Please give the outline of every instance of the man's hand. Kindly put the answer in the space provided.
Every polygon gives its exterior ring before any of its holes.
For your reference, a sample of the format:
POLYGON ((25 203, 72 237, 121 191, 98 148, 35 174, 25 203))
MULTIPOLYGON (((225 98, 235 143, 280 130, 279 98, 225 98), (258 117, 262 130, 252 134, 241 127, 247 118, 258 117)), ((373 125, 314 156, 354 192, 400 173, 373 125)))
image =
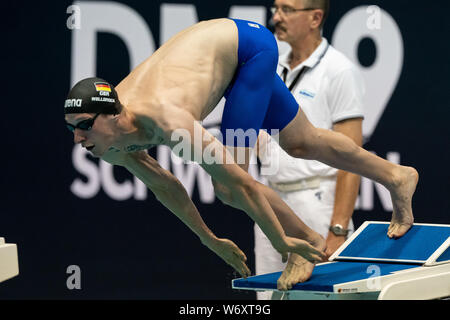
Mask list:
POLYGON ((307 241, 291 237, 286 237, 287 248, 280 250, 276 249, 281 253, 283 262, 286 262, 288 257, 288 252, 294 253, 299 255, 308 261, 312 263, 316 263, 324 261, 326 257, 325 251, 321 251, 325 249, 325 240, 320 237, 322 243, 317 243, 317 248, 307 242, 307 241))
POLYGON ((234 268, 241 276, 245 278, 251 275, 250 271, 246 264, 247 259, 244 253, 231 241, 227 239, 217 239, 212 243, 207 246, 220 257, 228 264, 234 268))

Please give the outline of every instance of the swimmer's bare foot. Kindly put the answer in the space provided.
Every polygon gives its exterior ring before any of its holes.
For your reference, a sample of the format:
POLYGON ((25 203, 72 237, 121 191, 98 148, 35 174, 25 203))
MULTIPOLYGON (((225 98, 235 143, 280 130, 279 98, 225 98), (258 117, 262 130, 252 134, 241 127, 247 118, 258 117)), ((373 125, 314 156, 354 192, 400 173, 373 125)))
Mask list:
MULTIPOLYGON (((288 260, 286 267, 277 282, 277 288, 282 291, 289 290, 296 284, 300 282, 304 282, 308 280, 311 276, 315 265, 299 255, 291 253, 288 260)), ((313 246, 322 251, 326 251, 326 242, 323 238, 319 236, 317 240, 311 243, 313 246)))
POLYGON ((399 238, 405 234, 410 229, 414 222, 414 219, 412 209, 412 198, 418 182, 419 176, 418 172, 414 168, 410 167, 399 166, 395 173, 393 186, 389 188, 393 204, 393 213, 392 218, 387 235, 391 238, 399 238))
POLYGON ((277 282, 277 286, 278 290, 284 291, 289 290, 296 284, 300 282, 304 282, 310 278, 314 268, 314 264, 308 261, 302 257, 296 254, 291 253, 289 256, 288 262, 285 268, 277 282))

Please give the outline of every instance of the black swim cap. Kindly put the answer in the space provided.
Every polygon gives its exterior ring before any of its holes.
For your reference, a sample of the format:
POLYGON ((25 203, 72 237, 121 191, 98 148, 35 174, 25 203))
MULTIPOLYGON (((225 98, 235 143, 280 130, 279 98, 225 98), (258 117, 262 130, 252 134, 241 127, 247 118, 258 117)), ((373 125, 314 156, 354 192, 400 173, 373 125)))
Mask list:
POLYGON ((117 93, 112 85, 100 78, 92 77, 94 78, 87 78, 78 82, 70 91, 64 105, 64 114, 79 113, 91 113, 114 114, 120 113, 121 109, 121 105, 119 101, 117 93))

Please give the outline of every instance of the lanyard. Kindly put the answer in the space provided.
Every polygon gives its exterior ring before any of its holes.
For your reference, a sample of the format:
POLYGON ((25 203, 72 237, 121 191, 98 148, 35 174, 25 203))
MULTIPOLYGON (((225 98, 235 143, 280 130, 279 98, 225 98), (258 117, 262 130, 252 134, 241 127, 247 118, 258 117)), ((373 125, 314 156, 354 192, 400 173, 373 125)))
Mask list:
MULTIPOLYGON (((310 67, 304 66, 299 72, 289 87, 289 89, 292 93, 292 91, 301 78, 302 78, 306 71, 315 67, 320 63, 322 59, 325 55, 328 50, 329 46, 329 44, 327 44, 327 47, 318 59, 317 63, 314 66, 310 67)), ((285 66, 282 73, 283 81, 286 83, 287 78, 288 70, 285 66)))
MULTIPOLYGON (((311 68, 305 66, 299 72, 289 87, 289 91, 293 92, 292 91, 293 89, 297 83, 307 70, 311 68)), ((282 75, 283 76, 283 80, 286 84, 286 81, 288 70, 287 68, 284 68, 282 75)))

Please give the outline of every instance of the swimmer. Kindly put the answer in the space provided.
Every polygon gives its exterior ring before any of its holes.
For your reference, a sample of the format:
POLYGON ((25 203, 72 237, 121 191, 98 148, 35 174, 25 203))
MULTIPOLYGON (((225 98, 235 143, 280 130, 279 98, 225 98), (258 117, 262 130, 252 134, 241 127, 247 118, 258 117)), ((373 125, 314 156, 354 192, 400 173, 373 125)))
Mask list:
MULTIPOLYGON (((259 130, 264 129, 276 135, 282 148, 291 156, 317 160, 339 169, 359 174, 382 184, 391 192, 394 210, 387 236, 394 238, 403 236, 413 224, 412 199, 418 180, 418 172, 413 168, 393 164, 362 149, 342 134, 313 127, 283 82, 276 73, 278 50, 274 35, 263 26, 250 21, 226 19, 216 19, 198 23, 174 36, 134 70, 115 87, 100 78, 87 78, 77 83, 70 91, 65 104, 65 118, 67 126, 74 134, 74 142, 83 146, 95 156, 115 165, 123 166, 147 185, 160 202, 176 215, 198 236, 201 242, 217 254, 244 277, 251 275, 244 254, 231 240, 217 238, 204 222, 179 181, 145 151, 155 145, 166 145, 185 159, 198 162, 212 178, 217 197, 224 203, 247 213, 259 226, 286 262, 289 253, 300 255, 314 264, 325 258, 325 240, 316 232, 306 226, 284 202, 269 188, 257 182, 248 173, 248 156, 241 162, 236 157, 243 150, 247 156, 255 144, 259 130), (223 96, 226 100, 221 126, 222 142, 213 136, 199 124, 210 114, 223 96), (190 138, 190 149, 182 152, 178 151, 180 136, 190 138), (227 133, 256 131, 254 136, 244 140, 227 133), (216 161, 201 161, 206 149, 210 151, 216 161), (194 137, 196 132, 201 132, 200 143, 194 137)), ((288 262, 286 270, 295 270, 294 278, 305 280, 310 277, 312 269, 295 267, 288 262)))

